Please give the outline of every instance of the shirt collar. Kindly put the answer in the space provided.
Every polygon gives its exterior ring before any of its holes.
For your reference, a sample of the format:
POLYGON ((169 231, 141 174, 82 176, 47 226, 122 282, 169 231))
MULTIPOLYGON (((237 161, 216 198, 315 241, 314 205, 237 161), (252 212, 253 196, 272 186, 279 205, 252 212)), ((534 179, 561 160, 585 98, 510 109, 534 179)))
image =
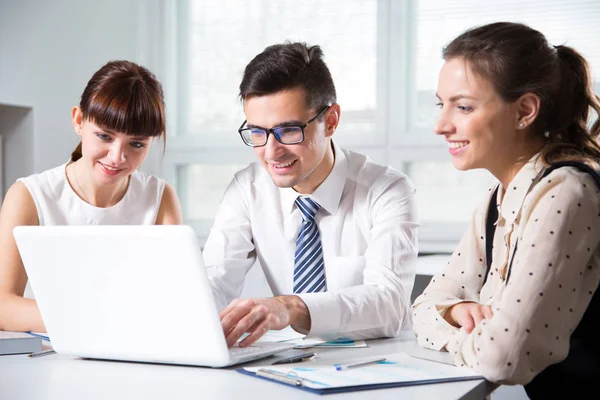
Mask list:
POLYGON ((505 220, 507 224, 512 224, 516 220, 523 205, 525 198, 529 191, 533 183, 543 169, 542 163, 536 162, 539 157, 539 153, 531 158, 518 172, 507 187, 505 188, 500 184, 498 190, 498 199, 502 198, 502 203, 498 202, 498 207, 499 215, 505 220))
MULTIPOLYGON (((332 215, 336 213, 340 203, 348 172, 348 161, 344 152, 332 141, 332 145, 334 152, 335 159, 333 168, 327 177, 311 195, 307 196, 315 201, 326 211, 332 215)), ((282 210, 287 213, 291 213, 294 209, 295 201, 300 194, 290 187, 288 188, 279 188, 280 193, 282 210)))

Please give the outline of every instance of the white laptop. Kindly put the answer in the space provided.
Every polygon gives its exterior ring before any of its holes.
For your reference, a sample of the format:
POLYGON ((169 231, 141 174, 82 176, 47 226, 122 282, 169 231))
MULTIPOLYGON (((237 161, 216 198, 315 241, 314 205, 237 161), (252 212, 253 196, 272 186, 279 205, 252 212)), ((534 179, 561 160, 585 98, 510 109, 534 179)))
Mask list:
POLYGON ((14 236, 54 350, 58 353, 88 358, 219 367, 228 366, 261 358, 292 348, 294 344, 261 342, 246 348, 235 347, 228 349, 206 272, 197 238, 191 226, 23 226, 14 228, 14 236))

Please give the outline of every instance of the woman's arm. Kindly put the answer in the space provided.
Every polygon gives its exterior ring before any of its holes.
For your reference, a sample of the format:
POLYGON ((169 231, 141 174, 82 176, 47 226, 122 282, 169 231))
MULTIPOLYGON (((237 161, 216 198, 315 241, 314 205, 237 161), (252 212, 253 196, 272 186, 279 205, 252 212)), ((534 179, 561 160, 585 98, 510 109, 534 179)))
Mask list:
MULTIPOLYGON (((451 310, 456 310, 463 305, 469 306, 478 304, 480 300, 479 294, 482 287, 486 269, 485 260, 485 241, 481 233, 485 231, 485 218, 491 194, 491 190, 484 198, 474 212, 469 228, 441 272, 435 275, 421 295, 416 298, 413 304, 412 316, 413 320, 413 329, 421 346, 438 351, 442 350, 458 331, 465 321, 456 321, 457 315, 451 310)), ((478 319, 474 317, 474 323, 478 319)))
POLYGON ((23 183, 17 182, 11 186, 7 193, 0 211, 0 330, 45 332, 46 330, 35 300, 23 298, 24 290, 28 279, 12 232, 15 226, 30 225, 38 225, 37 209, 29 192, 23 183))
POLYGON ((169 184, 165 183, 163 194, 156 221, 156 225, 177 225, 182 224, 182 216, 180 203, 177 195, 174 189, 169 184))
POLYGON ((496 296, 492 305, 493 317, 476 326, 470 333, 462 331, 449 342, 447 348, 454 356, 455 362, 476 368, 490 381, 514 384, 526 384, 538 373, 550 365, 561 361, 568 355, 571 332, 576 328, 597 288, 600 277, 600 231, 599 218, 600 203, 595 182, 589 175, 566 168, 553 172, 533 189, 526 199, 523 210, 518 245, 508 284, 500 296, 496 296))

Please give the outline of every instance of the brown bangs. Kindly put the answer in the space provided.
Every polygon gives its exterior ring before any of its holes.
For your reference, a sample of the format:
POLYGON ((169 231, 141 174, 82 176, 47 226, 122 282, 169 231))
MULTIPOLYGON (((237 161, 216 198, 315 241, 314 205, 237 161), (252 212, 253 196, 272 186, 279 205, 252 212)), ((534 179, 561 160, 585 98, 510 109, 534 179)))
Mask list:
POLYGON ((89 82, 82 95, 80 105, 84 118, 93 122, 103 129, 113 132, 123 133, 134 136, 150 137, 163 136, 166 129, 163 92, 160 84, 152 73, 145 68, 129 61, 111 61, 96 72, 89 82))
POLYGON ((164 109, 161 99, 157 98, 147 91, 140 79, 130 79, 130 82, 116 82, 106 85, 103 90, 96 93, 90 100, 86 107, 82 104, 83 116, 107 131, 123 133, 134 136, 153 137, 162 135, 165 131, 164 109))
MULTIPOLYGON (((154 74, 144 67, 126 60, 109 61, 97 71, 89 81, 81 96, 80 107, 84 118, 94 123, 104 130, 111 133, 121 133, 138 137, 161 137, 163 141, 163 153, 166 147, 166 129, 164 99, 162 87, 154 74)), ((82 157, 81 142, 71 155, 71 160, 75 162, 82 157)))

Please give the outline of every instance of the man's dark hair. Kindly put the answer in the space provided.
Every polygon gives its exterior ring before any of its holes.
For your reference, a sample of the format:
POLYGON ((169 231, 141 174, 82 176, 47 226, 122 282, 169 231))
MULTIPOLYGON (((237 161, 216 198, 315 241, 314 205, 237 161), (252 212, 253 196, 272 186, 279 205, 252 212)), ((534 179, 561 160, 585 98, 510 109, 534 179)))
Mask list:
POLYGON ((271 45, 258 55, 246 66, 240 88, 240 97, 243 101, 249 96, 258 96, 267 95, 294 88, 301 87, 305 90, 308 108, 320 109, 336 102, 336 90, 329 70, 323 59, 323 53, 319 45, 309 46, 302 42, 286 42, 282 44, 271 45))

